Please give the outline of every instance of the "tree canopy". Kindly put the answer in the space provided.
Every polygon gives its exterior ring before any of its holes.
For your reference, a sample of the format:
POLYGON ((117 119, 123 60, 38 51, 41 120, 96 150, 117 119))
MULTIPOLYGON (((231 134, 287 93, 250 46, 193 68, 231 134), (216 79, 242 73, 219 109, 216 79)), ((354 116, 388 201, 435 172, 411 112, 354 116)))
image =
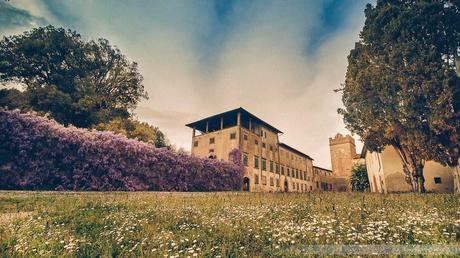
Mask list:
POLYGON ((118 134, 122 134, 130 138, 135 139, 152 144, 159 148, 164 147, 171 149, 171 146, 167 138, 162 131, 160 131, 158 127, 154 127, 145 122, 141 122, 131 118, 127 119, 117 118, 107 123, 102 123, 95 126, 95 129, 102 131, 110 131, 118 134))
MULTIPOLYGON (((24 94, 31 109, 48 113, 59 122, 65 124, 72 124, 79 127, 88 127, 111 120, 116 117, 127 118, 141 99, 147 98, 147 94, 142 83, 143 79, 139 72, 137 63, 129 61, 118 49, 110 44, 106 39, 84 41, 78 32, 50 26, 33 29, 22 34, 5 37, 0 41, 0 84, 6 84, 10 83, 23 85, 25 89, 24 94)), ((8 102, 10 94, 3 94, 3 102, 8 102)), ((14 106, 15 102, 9 105, 14 106)), ((14 92, 13 97, 18 92, 14 92)))
POLYGON ((424 191, 423 168, 426 160, 434 160, 444 165, 453 166, 457 165, 459 157, 460 134, 460 62, 458 58, 460 49, 460 1, 443 0, 433 1, 390 0, 378 0, 375 6, 368 4, 365 10, 366 20, 358 41, 348 57, 348 66, 344 86, 341 90, 343 94, 342 98, 345 108, 339 109, 349 130, 359 135, 371 151, 381 151, 386 145, 392 145, 397 149, 403 162, 408 181, 412 185, 414 190, 424 191))

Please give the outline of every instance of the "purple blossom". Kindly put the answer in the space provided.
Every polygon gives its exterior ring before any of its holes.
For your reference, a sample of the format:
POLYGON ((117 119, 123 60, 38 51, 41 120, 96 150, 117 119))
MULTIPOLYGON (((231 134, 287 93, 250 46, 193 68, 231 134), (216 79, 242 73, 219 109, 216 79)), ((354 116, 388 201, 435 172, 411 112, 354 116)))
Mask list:
POLYGON ((0 110, 0 189, 61 190, 95 190, 110 191, 114 190, 131 191, 149 190, 156 191, 227 191, 240 189, 242 181, 243 169, 237 155, 241 156, 238 150, 233 151, 231 155, 236 163, 198 158, 161 148, 156 148, 152 145, 107 132, 100 132, 72 127, 65 127, 52 120, 29 113, 21 113, 17 111, 8 111, 0 110))

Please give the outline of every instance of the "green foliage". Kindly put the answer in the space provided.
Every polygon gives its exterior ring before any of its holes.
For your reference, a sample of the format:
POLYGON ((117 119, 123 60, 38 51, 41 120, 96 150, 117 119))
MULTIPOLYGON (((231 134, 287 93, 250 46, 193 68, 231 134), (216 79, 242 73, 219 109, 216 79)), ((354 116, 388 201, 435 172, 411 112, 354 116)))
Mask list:
MULTIPOLYGON (((89 127, 93 125, 110 121, 115 117, 127 118, 139 101, 147 96, 142 83, 143 77, 139 74, 137 63, 128 61, 124 55, 119 50, 104 39, 85 41, 77 32, 51 26, 36 28, 23 34, 5 37, 0 42, 0 84, 22 84, 25 88, 22 98, 27 99, 27 105, 34 110, 48 113, 59 122, 65 124, 72 124, 78 127, 89 127)), ((12 95, 2 100, 11 100, 6 103, 0 103, 5 106, 17 106, 12 95)))
POLYGON ((369 181, 366 166, 363 164, 357 164, 353 166, 352 170, 352 174, 350 179, 353 192, 354 191, 365 191, 369 189, 369 181))
POLYGON ((122 134, 130 138, 139 140, 145 142, 154 144, 157 148, 164 147, 171 148, 169 141, 165 135, 158 127, 154 127, 145 122, 141 122, 130 118, 127 119, 123 118, 116 118, 107 123, 102 123, 95 126, 94 128, 100 131, 110 131, 118 134, 122 134))
POLYGON ((26 109, 28 106, 28 101, 27 96, 17 89, 11 88, 13 89, 0 89, 0 107, 6 107, 9 109, 26 109))
POLYGON ((456 166, 460 155, 460 81, 458 68, 460 63, 458 59, 460 36, 460 1, 439 1, 379 0, 375 6, 369 4, 365 10, 366 20, 358 41, 348 57, 348 68, 342 97, 345 109, 339 109, 349 130, 359 135, 366 143, 367 148, 372 151, 381 151, 386 145, 393 145, 399 153, 404 165, 407 178, 415 190, 424 191, 423 168, 426 160, 434 160, 445 165, 456 166))

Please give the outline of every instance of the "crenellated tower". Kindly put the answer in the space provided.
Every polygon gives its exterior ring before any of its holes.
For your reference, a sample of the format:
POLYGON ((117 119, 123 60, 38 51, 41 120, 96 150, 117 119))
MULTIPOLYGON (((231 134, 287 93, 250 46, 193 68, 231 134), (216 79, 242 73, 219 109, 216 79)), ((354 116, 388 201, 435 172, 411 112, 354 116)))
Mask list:
POLYGON ((353 164, 353 159, 357 156, 356 152, 355 139, 350 135, 343 135, 339 133, 334 137, 329 139, 332 169, 334 176, 336 179, 336 189, 340 191, 351 191, 350 181, 351 171, 353 164))

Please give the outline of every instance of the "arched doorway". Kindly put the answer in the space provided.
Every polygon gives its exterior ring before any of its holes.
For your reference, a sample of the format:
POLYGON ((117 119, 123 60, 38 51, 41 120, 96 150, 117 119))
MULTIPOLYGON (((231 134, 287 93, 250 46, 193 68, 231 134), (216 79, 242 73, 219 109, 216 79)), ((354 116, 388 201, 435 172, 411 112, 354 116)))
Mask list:
POLYGON ((250 191, 250 179, 248 177, 244 177, 243 182, 243 191, 250 191))
POLYGON ((289 188, 288 190, 288 184, 289 186, 288 180, 285 180, 284 185, 284 191, 287 192, 288 192, 289 188))

